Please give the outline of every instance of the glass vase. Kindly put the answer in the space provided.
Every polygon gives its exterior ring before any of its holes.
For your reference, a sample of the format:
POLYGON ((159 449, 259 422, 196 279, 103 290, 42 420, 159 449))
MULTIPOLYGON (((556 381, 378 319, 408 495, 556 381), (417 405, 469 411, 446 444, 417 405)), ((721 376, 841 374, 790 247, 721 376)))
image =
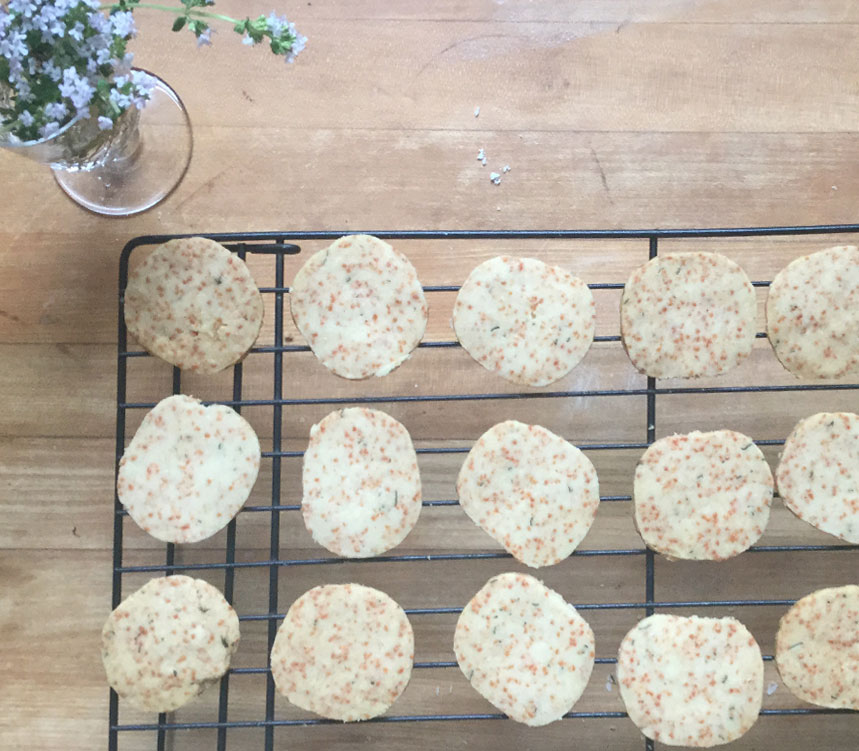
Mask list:
POLYGON ((125 216, 145 211, 166 198, 182 179, 189 165, 192 151, 192 134, 188 114, 180 98, 163 80, 149 73, 155 84, 143 110, 131 107, 118 118, 111 129, 100 130, 95 117, 74 119, 49 138, 26 142, 15 141, 0 132, 0 146, 51 168, 60 187, 76 203, 98 214, 125 216))

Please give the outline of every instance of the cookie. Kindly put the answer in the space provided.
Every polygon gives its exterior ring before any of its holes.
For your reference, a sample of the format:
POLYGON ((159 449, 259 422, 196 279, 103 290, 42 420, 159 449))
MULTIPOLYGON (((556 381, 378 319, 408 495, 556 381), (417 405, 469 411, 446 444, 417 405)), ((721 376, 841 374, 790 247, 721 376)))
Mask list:
POLYGON ((646 375, 658 378, 691 378, 721 374, 740 364, 751 352, 755 336, 756 305, 755 292, 745 272, 734 262, 719 254, 696 252, 667 254, 656 257, 634 271, 625 285, 621 306, 621 333, 624 346, 634 366, 646 375))
POLYGON ((409 681, 413 664, 414 642, 413 630, 404 611, 393 599, 381 591, 357 584, 316 586, 298 598, 289 609, 276 635, 271 654, 271 671, 277 690, 296 706, 331 719, 346 721, 366 720, 384 713, 404 691, 409 681))
POLYGON ((838 246, 798 258, 777 274, 769 289, 766 307, 768 337, 780 362, 795 376, 803 378, 836 378, 859 371, 859 249, 855 246, 838 246))
POLYGON ((591 292, 585 283, 562 268, 548 265, 536 259, 506 257, 491 258, 473 269, 457 295, 453 311, 452 323, 457 337, 466 351, 485 368, 515 383, 533 386, 546 386, 565 376, 582 360, 593 342, 595 325, 595 306, 591 292))
POLYGON ((821 589, 800 599, 781 619, 776 639, 776 663, 782 679, 788 689, 797 697, 818 706, 859 710, 859 585, 849 585, 841 587, 821 589))
POLYGON ((247 500, 258 475, 261 454, 258 438, 249 423, 231 408, 223 405, 204 406, 196 399, 182 394, 164 398, 145 416, 120 461, 117 482, 117 495, 131 517, 142 529, 159 540, 177 543, 197 542, 212 536, 228 524, 247 500))
POLYGON ((141 710, 152 712, 176 711, 226 674, 240 637, 238 616, 219 591, 203 580, 178 575, 152 579, 125 600, 110 614, 102 630, 102 659, 109 684, 123 700, 141 710))
POLYGON ((570 710, 585 690, 593 668, 595 656, 594 634, 589 625, 563 597, 531 576, 518 573, 506 573, 491 578, 463 609, 456 626, 454 648, 459 667, 474 688, 492 704, 512 719, 530 726, 542 726, 559 719, 570 710))
POLYGON ((348 408, 332 412, 311 429, 309 444, 305 453, 302 473, 303 495, 301 508, 305 525, 315 541, 332 552, 345 557, 358 558, 376 556, 398 545, 417 523, 421 508, 421 483, 415 451, 408 433, 403 425, 385 413, 365 408, 348 408))
POLYGON ((369 235, 353 235, 340 238, 327 248, 311 256, 295 276, 290 294, 290 308, 296 325, 319 360, 334 373, 349 380, 386 375, 404 362, 419 343, 426 329, 428 314, 426 299, 414 268, 404 255, 394 250, 389 244, 369 235))
POLYGON ((560 437, 538 425, 528 425, 515 421, 506 421, 495 426, 481 436, 468 454, 458 476, 457 489, 460 504, 465 513, 518 560, 532 567, 552 565, 568 557, 582 541, 593 523, 599 504, 599 489, 596 471, 587 457, 578 449, 560 437))
POLYGON ((749 437, 730 429, 665 437, 657 441, 647 449, 636 467, 633 496, 635 524, 645 543, 650 548, 671 558, 697 560, 724 560, 745 551, 760 538, 768 522, 774 487, 772 474, 762 453, 749 437))
POLYGON ((786 440, 776 474, 777 487, 785 505, 797 516, 821 530, 853 544, 859 544, 859 415, 846 412, 819 413, 800 421, 786 440))
POLYGON ((757 720, 762 701, 764 667, 759 646, 745 626, 734 618, 706 618, 656 614, 642 620, 623 638, 619 652, 616 673, 620 694, 630 718, 645 736, 670 746, 709 747, 730 742, 744 735, 757 720))
POLYGON ((245 263, 218 243, 201 237, 171 240, 155 249, 140 265, 130 271, 124 295, 124 316, 127 329, 147 351, 184 370, 205 373, 216 373, 236 363, 251 349, 259 334, 263 319, 262 297, 245 263))

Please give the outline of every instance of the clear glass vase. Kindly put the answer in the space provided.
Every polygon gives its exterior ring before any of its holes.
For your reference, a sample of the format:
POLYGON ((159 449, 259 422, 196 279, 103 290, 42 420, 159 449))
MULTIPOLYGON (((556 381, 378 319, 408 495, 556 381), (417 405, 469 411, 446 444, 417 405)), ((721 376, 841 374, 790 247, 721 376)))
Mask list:
POLYGON ((192 134, 188 114, 178 95, 160 78, 148 73, 156 83, 143 109, 129 108, 109 130, 100 130, 95 117, 74 119, 48 139, 26 142, 14 141, 0 131, 0 146, 51 168, 58 184, 72 200, 95 213, 124 217, 149 209, 169 195, 182 179, 189 165, 192 151, 192 134))

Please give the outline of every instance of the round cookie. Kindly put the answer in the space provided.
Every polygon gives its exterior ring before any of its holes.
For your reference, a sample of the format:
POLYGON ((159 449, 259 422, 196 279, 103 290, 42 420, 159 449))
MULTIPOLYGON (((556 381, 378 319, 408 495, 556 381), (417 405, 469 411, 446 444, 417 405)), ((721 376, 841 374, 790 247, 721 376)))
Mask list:
POLYGON ((621 302, 621 333, 624 346, 634 366, 646 375, 658 378, 690 378, 721 374, 736 366, 751 353, 755 336, 756 305, 755 292, 746 274, 736 263, 717 253, 696 252, 668 254, 654 258, 633 272, 626 283, 621 302))
POLYGON ((305 525, 315 541, 332 552, 345 557, 359 558, 376 556, 398 545, 417 523, 421 508, 421 483, 415 451, 406 427, 384 412, 362 408, 349 408, 332 412, 311 429, 309 443, 304 456, 302 479, 303 488, 302 513, 305 525))
POLYGON ((506 257, 491 258, 473 269, 459 291, 454 305, 452 323, 458 339, 467 352, 485 368, 515 383, 533 386, 546 386, 568 374, 584 357, 593 341, 595 325, 595 307, 592 293, 585 283, 562 268, 548 265, 536 259, 506 257))
POLYGON ((279 692, 295 705, 328 718, 344 721, 366 720, 384 713, 402 693, 409 681, 413 664, 414 642, 413 630, 405 613, 395 601, 382 591, 356 584, 316 586, 298 598, 289 609, 276 635, 271 654, 272 677, 279 692))
POLYGON ((476 691, 512 719, 530 726, 542 726, 557 720, 570 710, 585 690, 594 665, 595 645, 593 630, 571 605, 559 594, 528 574, 506 573, 491 578, 463 609, 456 626, 454 648, 458 665, 476 691))
POLYGON ((859 415, 846 412, 833 413, 819 413, 800 421, 786 440, 776 474, 777 487, 785 505, 800 518, 821 530, 854 544, 859 544, 859 415))
POLYGON ((389 244, 369 235, 353 235, 340 238, 327 248, 311 256, 296 275, 290 293, 290 307, 296 325, 319 360, 335 374, 348 379, 358 379, 386 375, 404 362, 419 343, 426 329, 428 314, 426 299, 414 268, 404 255, 394 250, 389 244))
POLYGON ((124 313, 127 329, 147 351, 182 369, 204 373, 216 373, 238 362, 254 344, 259 334, 263 319, 262 297, 245 263, 218 243, 201 237, 171 240, 155 249, 140 265, 130 271, 124 295, 124 313))
POLYGON ((859 249, 855 246, 837 246, 795 259, 777 274, 769 289, 766 307, 768 337, 778 358, 786 369, 799 378, 837 378, 859 370, 859 249))
POLYGON ((102 630, 102 659, 109 684, 123 700, 144 711, 165 712, 176 710, 197 696, 226 673, 240 637, 238 616, 219 591, 203 580, 178 575, 152 579, 125 600, 110 614, 102 630))
POLYGON ((177 543, 197 542, 212 536, 228 524, 247 500, 258 475, 261 454, 258 439, 251 425, 231 408, 223 405, 204 406, 196 399, 182 394, 164 398, 145 416, 120 461, 117 479, 117 492, 120 500, 133 520, 145 531, 160 540, 177 543))
POLYGON ((760 538, 768 522, 773 494, 773 478, 763 454, 748 436, 729 430, 666 436, 646 449, 636 468, 634 484, 634 518, 637 529, 648 547, 671 558, 697 560, 724 560, 745 551, 760 538))
POLYGON ((552 565, 568 557, 582 541, 593 523, 599 504, 599 489, 596 471, 590 461, 579 449, 543 427, 514 421, 506 421, 495 426, 481 436, 468 454, 458 475, 457 488, 460 504, 466 514, 518 560, 532 567, 552 565))
POLYGON ((620 694, 630 718, 645 736, 670 746, 709 747, 730 742, 747 732, 757 720, 762 701, 764 668, 759 646, 745 626, 734 618, 704 618, 656 614, 642 620, 623 638, 619 652, 616 673, 620 694))
POLYGON ((848 585, 842 587, 822 589, 803 597, 781 618, 776 639, 776 665, 786 686, 796 697, 819 706, 859 710, 859 585, 848 585))

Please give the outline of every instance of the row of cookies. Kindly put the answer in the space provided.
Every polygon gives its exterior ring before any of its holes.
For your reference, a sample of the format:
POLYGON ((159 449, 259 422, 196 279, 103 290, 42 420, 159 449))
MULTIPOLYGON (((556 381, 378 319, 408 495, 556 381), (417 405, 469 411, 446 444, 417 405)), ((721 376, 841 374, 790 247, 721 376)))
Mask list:
MULTIPOLYGON (((356 235, 344 237, 310 257, 296 275, 290 291, 290 308, 297 327, 318 359, 336 375, 355 380, 388 374, 406 360, 421 341, 428 322, 428 305, 415 269, 404 255, 374 236, 356 235)), ((753 286, 740 266, 719 253, 670 253, 652 259, 632 273, 624 288, 621 304, 621 339, 634 366, 646 375, 661 378, 689 378, 721 374, 736 366, 750 354, 756 334, 756 300, 753 286)), ((518 384, 546 386, 565 376, 583 359, 594 339, 596 314, 593 295, 586 284, 566 270, 531 258, 495 257, 474 268, 458 292, 451 323, 463 348, 488 370, 518 384)), ((152 252, 130 275, 124 297, 126 327, 146 349, 182 369, 215 373, 240 360, 254 345, 262 324, 262 297, 244 263, 220 245, 202 237, 170 241, 152 252)), ((859 248, 841 245, 799 258, 780 271, 770 286, 766 308, 768 337, 781 363, 796 376, 808 378, 835 378, 859 370, 859 248)))
MULTIPOLYGON (((191 397, 176 394, 161 401, 146 415, 120 461, 116 493, 133 520, 150 535, 167 542, 195 542, 208 538, 227 525, 245 503, 256 480, 261 458, 259 442, 250 424, 231 408, 217 404, 206 407, 191 397)), ((761 451, 750 437, 729 429, 664 437, 648 447, 636 466, 633 491, 635 525, 647 546, 669 557, 698 560, 723 560, 745 551, 761 537, 768 522, 774 490, 773 476, 761 451)), ((507 420, 491 428, 474 443, 461 466, 456 485, 459 502, 466 514, 517 559, 532 567, 550 566, 568 557, 581 543, 595 519, 600 499, 597 472, 583 451, 541 426, 507 420)), ((385 412, 364 408, 334 410, 311 429, 302 469, 302 517, 314 540, 336 555, 355 558, 376 556, 399 545, 416 525, 422 506, 422 487, 416 452, 406 427, 385 412)), ((803 520, 850 543, 859 543, 859 414, 819 413, 799 422, 786 441, 775 476, 785 505, 803 520)))
MULTIPOLYGON (((657 614, 644 618, 629 630, 619 647, 615 676, 629 717, 647 737, 673 745, 705 747, 730 742, 744 734, 757 720, 762 703, 764 668, 760 648, 749 630, 735 618, 707 618, 657 614)), ((460 612, 452 645, 458 666, 474 688, 505 715, 532 727, 557 721, 572 709, 588 685, 595 660, 595 632, 571 603, 536 579, 518 572, 493 576, 460 612)), ((357 584, 316 586, 299 597, 287 611, 271 647, 270 668, 276 688, 294 705, 332 719, 359 722, 382 714, 392 706, 409 683, 414 657, 414 632, 405 611, 384 592, 357 584)), ((145 711, 173 711, 188 702, 225 674, 239 642, 239 617, 215 587, 184 575, 155 578, 121 603, 109 616, 102 631, 102 657, 108 681, 123 699, 145 711)), ((785 686, 799 698, 820 706, 859 709, 859 679, 854 668, 859 652, 859 585, 850 585, 816 591, 796 602, 780 620, 776 641, 775 661, 785 686)))

